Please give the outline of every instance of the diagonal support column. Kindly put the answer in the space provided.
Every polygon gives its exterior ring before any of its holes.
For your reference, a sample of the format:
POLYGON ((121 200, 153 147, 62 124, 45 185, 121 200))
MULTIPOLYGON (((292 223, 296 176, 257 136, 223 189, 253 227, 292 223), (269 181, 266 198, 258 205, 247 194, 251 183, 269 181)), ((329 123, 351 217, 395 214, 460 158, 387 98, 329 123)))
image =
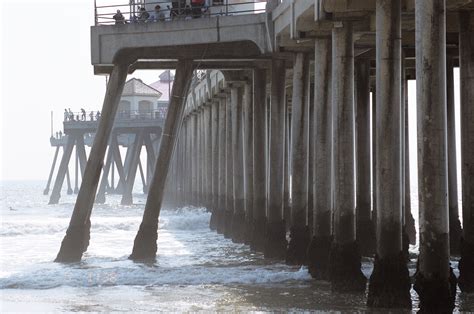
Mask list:
POLYGON ((456 279, 450 268, 449 235, 449 227, 447 153, 447 122, 446 99, 446 6, 444 0, 425 0, 415 2, 416 40, 417 109, 418 165, 419 210, 420 232, 420 245, 414 289, 420 295, 420 312, 451 312, 455 305, 456 279))
POLYGON ((43 195, 48 195, 52 178, 56 164, 58 154, 61 146, 59 144, 56 148, 54 156, 53 161, 48 179, 47 184, 43 192, 43 195))
POLYGON ((138 167, 139 166, 141 149, 143 145, 144 130, 140 130, 135 136, 131 155, 130 165, 124 188, 124 189, 121 201, 121 205, 133 205, 133 198, 132 193, 138 167))
POLYGON ((102 167, 107 144, 112 128, 116 112, 126 79, 128 69, 128 65, 119 64, 114 66, 107 88, 102 110, 102 114, 95 137, 76 202, 67 232, 61 244, 61 248, 54 262, 75 262, 80 261, 89 241, 90 223, 90 217, 102 167))
POLYGON ((66 175, 68 171, 68 167, 70 159, 76 140, 76 134, 69 134, 65 147, 63 147, 63 155, 61 159, 60 165, 56 177, 51 195, 48 204, 57 204, 60 198, 60 192, 66 175))
MULTIPOLYGON (((112 161, 113 159, 113 151, 110 144, 109 144, 109 148, 107 152, 106 162, 103 171, 102 177, 99 186, 97 194, 95 199, 95 203, 100 204, 104 204, 106 200, 105 194, 108 181, 109 172, 111 168, 113 165, 112 161)), ((112 138, 116 135, 112 134, 111 138, 112 138)))
POLYGON ((172 89, 169 108, 163 131, 161 143, 155 167, 155 172, 150 187, 140 228, 135 239, 132 253, 129 258, 133 260, 146 260, 155 259, 157 250, 157 242, 158 220, 163 199, 163 194, 170 162, 177 140, 182 123, 187 94, 190 84, 194 68, 192 60, 179 60, 176 71, 175 80, 172 89))

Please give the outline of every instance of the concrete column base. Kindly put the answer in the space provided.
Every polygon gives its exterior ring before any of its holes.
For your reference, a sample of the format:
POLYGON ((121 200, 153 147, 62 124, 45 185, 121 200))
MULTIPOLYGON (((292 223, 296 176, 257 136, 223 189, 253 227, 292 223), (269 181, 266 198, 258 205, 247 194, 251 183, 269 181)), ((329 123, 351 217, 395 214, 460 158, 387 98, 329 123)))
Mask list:
POLYGON ((419 296, 420 304, 420 309, 418 313, 451 313, 455 307, 456 287, 456 278, 451 267, 450 270, 450 279, 441 279, 437 274, 433 274, 433 278, 429 279, 425 278, 418 270, 415 276, 415 280, 414 289, 419 296))
POLYGON ((146 225, 141 222, 139 230, 135 239, 132 253, 128 258, 134 261, 145 261, 149 260, 154 261, 156 257, 157 248, 157 244, 158 232, 157 234, 158 225, 146 225))
POLYGON ((73 193, 73 192, 72 188, 68 188, 67 193, 67 195, 72 195, 73 193))
POLYGON ((216 219, 216 232, 219 234, 224 234, 225 226, 225 214, 223 210, 217 210, 215 211, 216 219))
POLYGON ((89 233, 85 224, 82 226, 69 226, 67 230, 66 234, 61 244, 60 250, 54 262, 69 263, 80 262, 83 253, 88 245, 89 233), (85 243, 85 239, 87 239, 87 244, 85 243))
POLYGON ((232 226, 233 212, 229 211, 225 211, 224 214, 224 231, 223 233, 225 238, 231 239, 232 237, 232 226))
POLYGON ((308 270, 311 275, 314 279, 321 280, 329 280, 329 258, 331 247, 332 240, 332 236, 326 236, 322 237, 313 237, 309 245, 307 254, 308 264, 308 270))
POLYGON ((121 201, 121 205, 127 205, 125 206, 133 205, 133 198, 132 194, 123 194, 121 201))
POLYGON ((410 292, 411 286, 411 282, 404 254, 402 251, 397 255, 380 259, 377 254, 375 257, 374 268, 369 281, 369 288, 367 304, 369 307, 384 308, 400 308, 411 309, 411 297, 410 292))
POLYGON ((288 244, 288 248, 286 254, 286 264, 291 265, 307 265, 307 251, 311 240, 310 237, 310 231, 308 226, 302 227, 296 227, 294 226, 290 228, 290 240, 288 244))
POLYGON ((286 227, 285 222, 286 221, 282 220, 278 222, 267 223, 265 229, 264 258, 271 258, 284 259, 286 254, 287 247, 286 232, 286 227))
POLYGON ((375 232, 375 228, 374 224, 371 219, 365 219, 357 222, 357 242, 364 244, 360 248, 360 254, 363 256, 372 257, 375 252, 375 238, 376 240, 375 232))
POLYGON ((94 203, 95 202, 97 204, 103 204, 107 201, 106 200, 105 194, 101 193, 96 195, 94 203))
POLYGON ((469 293, 474 292, 474 243, 470 243, 462 239, 461 240, 461 258, 458 266, 460 273, 459 282, 459 286, 462 292, 469 293))
POLYGON ((210 230, 214 231, 217 230, 217 211, 214 209, 211 214, 209 225, 210 230))
POLYGON ((364 292, 366 287, 367 278, 363 274, 361 270, 361 257, 357 242, 342 244, 332 242, 329 258, 329 271, 331 283, 331 289, 336 292, 364 292))
POLYGON ((235 211, 233 215, 231 225, 232 242, 237 243, 244 243, 245 241, 245 212, 241 211, 235 211))
POLYGON ((449 230, 450 236, 449 234, 450 244, 450 252, 451 256, 459 256, 461 252, 461 245, 462 231, 461 224, 459 218, 455 218, 457 219, 450 219, 449 224, 449 230))
POLYGON ((60 194, 59 193, 55 193, 53 192, 50 197, 48 204, 49 205, 54 204, 58 204, 60 198, 60 194))
POLYGON ((254 228, 254 221, 252 217, 250 217, 246 216, 245 220, 244 231, 244 244, 249 245, 251 245, 252 241, 252 232, 254 228))
POLYGON ((263 252, 265 247, 265 236, 266 220, 265 216, 260 218, 253 221, 252 232, 251 230, 252 236, 251 234, 252 239, 250 245, 251 250, 261 252, 263 252))

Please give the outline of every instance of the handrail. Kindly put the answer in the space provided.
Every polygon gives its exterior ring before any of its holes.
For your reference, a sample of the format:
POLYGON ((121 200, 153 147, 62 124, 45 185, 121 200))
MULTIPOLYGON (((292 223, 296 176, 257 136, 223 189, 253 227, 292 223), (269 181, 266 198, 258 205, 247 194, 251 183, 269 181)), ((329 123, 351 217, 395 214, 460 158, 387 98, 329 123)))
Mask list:
POLYGON ((187 0, 163 1, 137 1, 133 0, 111 5, 97 5, 97 0, 94 1, 95 19, 95 25, 132 24, 141 24, 153 22, 161 22, 177 20, 183 20, 199 18, 209 18, 217 16, 221 16, 251 14, 264 13, 266 1, 260 0, 244 0, 244 2, 234 2, 238 0, 223 0, 219 1, 205 0, 203 5, 186 5, 187 0), (155 11, 150 9, 156 5, 160 5, 159 16, 156 16, 155 11), (118 14, 116 10, 120 10, 121 17, 113 18, 118 14), (128 10, 123 10, 124 7, 128 7, 128 10), (139 10, 143 8, 146 10, 139 10))
MULTIPOLYGON (((166 107, 157 107, 159 108, 148 110, 117 110, 116 121, 131 120, 151 120, 164 119, 166 116, 168 108, 166 107)), ((96 111, 89 111, 81 112, 75 112, 69 111, 64 113, 64 122, 95 122, 99 121, 101 115, 100 111, 96 111)))

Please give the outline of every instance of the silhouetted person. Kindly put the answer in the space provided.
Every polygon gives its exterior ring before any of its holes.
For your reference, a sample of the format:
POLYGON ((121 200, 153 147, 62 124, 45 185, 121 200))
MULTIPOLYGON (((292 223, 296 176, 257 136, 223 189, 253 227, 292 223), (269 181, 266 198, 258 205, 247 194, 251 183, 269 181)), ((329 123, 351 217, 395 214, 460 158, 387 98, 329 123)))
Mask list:
POLYGON ((154 19, 156 22, 159 21, 165 21, 165 15, 163 11, 161 11, 161 9, 160 5, 156 5, 155 8, 154 19))
POLYGON ((89 115, 90 119, 90 121, 93 121, 94 119, 94 113, 92 110, 89 115))
POLYGON ((148 19, 150 16, 149 14, 144 7, 141 7, 139 13, 139 18, 138 16, 139 23, 145 23, 148 19))
POLYGON ((97 111, 96 116, 96 120, 99 120, 100 118, 100 111, 97 111))
POLYGON ((70 120, 74 120, 74 115, 70 108, 68 109, 69 119, 70 120))
POLYGON ((86 119, 86 112, 83 108, 79 109, 81 110, 81 120, 85 121, 86 119))
POLYGON ((123 15, 120 10, 117 10, 117 12, 113 17, 113 18, 115 21, 116 26, 118 24, 125 24, 125 19, 123 15))
POLYGON ((60 129, 59 133, 59 137, 61 140, 62 136, 62 132, 60 129))
POLYGON ((67 121, 69 117, 69 114, 67 109, 64 109, 64 121, 67 121))

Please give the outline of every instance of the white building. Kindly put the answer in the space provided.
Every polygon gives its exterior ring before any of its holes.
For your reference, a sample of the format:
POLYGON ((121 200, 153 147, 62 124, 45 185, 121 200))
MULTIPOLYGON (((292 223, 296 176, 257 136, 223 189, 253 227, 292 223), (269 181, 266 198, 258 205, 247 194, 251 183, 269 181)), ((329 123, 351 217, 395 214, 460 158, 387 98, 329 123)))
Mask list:
POLYGON ((142 82, 140 79, 132 78, 126 82, 123 91, 118 110, 118 118, 157 118, 162 110, 158 110, 158 103, 162 93, 156 89, 142 82))

